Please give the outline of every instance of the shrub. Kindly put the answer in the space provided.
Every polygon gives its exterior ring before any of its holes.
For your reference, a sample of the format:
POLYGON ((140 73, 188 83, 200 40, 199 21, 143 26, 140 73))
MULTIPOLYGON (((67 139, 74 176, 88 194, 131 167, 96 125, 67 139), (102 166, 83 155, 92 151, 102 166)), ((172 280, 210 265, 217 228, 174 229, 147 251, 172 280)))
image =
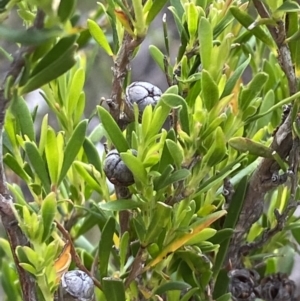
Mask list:
MULTIPOLYGON (((12 57, 5 47, 0 50, 9 63, 0 92, 0 116, 2 150, 0 169, 0 213, 6 236, 0 240, 1 278, 6 300, 107 300, 111 301, 140 300, 219 300, 293 300, 296 285, 289 278, 299 237, 299 220, 293 215, 299 198, 298 177, 300 124, 298 116, 299 32, 298 1, 264 1, 134 0, 130 1, 108 0, 95 4, 87 19, 82 20, 77 0, 50 1, 8 0, 1 2, 1 17, 0 36, 18 48, 12 57), (166 11, 162 19, 160 34, 164 42, 163 49, 151 44, 148 52, 168 86, 165 91, 146 81, 134 82, 131 78, 131 63, 151 30, 150 26, 162 11, 166 11), (102 99, 88 117, 85 81, 89 67, 93 64, 93 52, 102 49, 103 62, 110 59, 112 66, 110 95, 102 99), (44 99, 50 115, 41 112, 42 103, 31 111, 27 105, 27 94, 33 91, 44 99), (180 42, 174 58, 175 38, 171 37, 169 27, 172 18, 175 23, 180 42), (19 28, 7 22, 17 13, 19 28), (103 142, 105 151, 98 151, 103 142), (87 235, 91 229, 93 238, 87 235)), ((109 73, 104 68, 97 70, 99 74, 109 73)))

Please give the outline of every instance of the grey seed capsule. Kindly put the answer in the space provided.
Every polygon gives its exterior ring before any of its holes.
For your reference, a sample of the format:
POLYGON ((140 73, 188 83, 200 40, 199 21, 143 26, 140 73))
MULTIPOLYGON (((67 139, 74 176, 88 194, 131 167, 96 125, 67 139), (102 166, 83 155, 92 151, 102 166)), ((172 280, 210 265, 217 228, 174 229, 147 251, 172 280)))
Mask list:
POLYGON ((60 287, 63 296, 63 300, 82 301, 94 301, 94 284, 92 279, 84 272, 80 270, 72 270, 74 271, 69 271, 63 274, 61 281, 60 287))
MULTIPOLYGON (((133 184, 134 182, 134 178, 132 173, 122 160, 117 150, 111 150, 106 156, 104 163, 103 169, 109 181, 115 185, 120 186, 128 186, 133 184)), ((136 150, 132 150, 133 155, 137 155, 137 154, 136 150)))
POLYGON ((150 105, 155 106, 160 98, 162 94, 162 92, 158 87, 151 84, 152 83, 138 81, 130 84, 126 89, 125 94, 126 102, 129 107, 133 108, 133 104, 136 103, 138 106, 140 114, 141 113, 142 113, 147 105, 150 105))

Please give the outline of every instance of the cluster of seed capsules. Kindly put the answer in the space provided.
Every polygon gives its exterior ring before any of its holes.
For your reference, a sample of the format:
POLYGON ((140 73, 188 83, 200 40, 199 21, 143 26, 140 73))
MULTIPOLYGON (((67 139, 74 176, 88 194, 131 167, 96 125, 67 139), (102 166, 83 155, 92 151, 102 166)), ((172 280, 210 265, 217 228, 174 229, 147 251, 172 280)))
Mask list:
POLYGON ((265 301, 295 301, 298 299, 295 298, 296 288, 295 283, 284 274, 283 273, 279 273, 272 275, 267 276, 260 280, 260 276, 255 270, 245 269, 236 269, 229 272, 230 283, 229 286, 229 290, 232 296, 232 300, 237 301, 254 301, 259 298, 265 301))
MULTIPOLYGON (((162 94, 162 92, 158 87, 146 82, 137 81, 132 83, 126 88, 125 97, 126 106, 132 111, 133 111, 134 104, 137 104, 140 116, 148 105, 155 106, 159 100, 162 94)), ((115 185, 120 186, 131 186, 134 182, 134 178, 132 173, 122 160, 118 151, 114 149, 108 152, 105 159, 103 168, 107 178, 115 185)), ((133 155, 137 155, 137 150, 131 150, 133 155)))

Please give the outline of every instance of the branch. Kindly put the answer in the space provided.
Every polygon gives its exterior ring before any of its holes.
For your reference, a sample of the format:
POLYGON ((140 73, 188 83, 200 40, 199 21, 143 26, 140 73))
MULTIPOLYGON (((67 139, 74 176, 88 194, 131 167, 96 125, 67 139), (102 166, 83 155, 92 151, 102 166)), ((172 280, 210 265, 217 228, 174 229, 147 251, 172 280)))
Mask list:
MULTIPOLYGON (((110 108, 110 112, 113 117, 119 125, 120 116, 120 112, 122 107, 123 101, 122 97, 123 89, 123 83, 125 78, 127 74, 130 69, 130 63, 134 50, 141 44, 145 37, 138 37, 134 40, 126 31, 123 40, 122 45, 118 53, 118 55, 114 63, 114 67, 112 68, 113 74, 113 78, 111 98, 108 102, 110 108)), ((124 110, 128 117, 132 117, 132 112, 126 108, 126 103, 124 110)))
MULTIPOLYGON (((129 226, 130 216, 131 215, 129 210, 121 210, 119 213, 120 234, 120 237, 127 231, 129 230, 129 226)), ((115 190, 117 198, 118 199, 129 199, 131 198, 131 194, 128 188, 128 187, 123 186, 119 186, 115 185, 115 190)))
POLYGON ((144 248, 142 247, 140 247, 136 256, 133 262, 132 267, 128 276, 126 279, 125 284, 125 288, 128 288, 131 282, 138 276, 142 273, 143 269, 144 260, 143 256, 144 252, 144 248))
MULTIPOLYGON (((37 301, 36 290, 36 283, 33 277, 19 265, 19 261, 16 255, 15 250, 17 246, 24 246, 28 245, 28 241, 26 237, 22 232, 18 225, 18 223, 12 209, 13 204, 13 200, 9 193, 6 183, 6 181, 3 163, 3 156, 2 152, 3 148, 3 131, 6 109, 7 105, 10 100, 6 96, 4 92, 4 88, 0 88, 0 93, 0 214, 2 223, 7 235, 18 274, 22 293, 24 301, 37 301)), ((33 52, 35 48, 32 46, 30 47, 23 47, 14 55, 14 59, 8 71, 2 84, 2 87, 4 87, 8 79, 15 83, 25 64, 24 56, 29 53, 33 52)), ((38 10, 33 27, 39 29, 43 27, 45 14, 44 16, 44 11, 38 10)))
POLYGON ((92 274, 83 264, 80 259, 77 253, 71 236, 67 230, 57 221, 55 221, 56 224, 58 229, 61 233, 65 239, 65 240, 69 242, 71 247, 71 253, 72 259, 76 265, 79 269, 87 274, 93 281, 96 287, 97 286, 101 291, 102 289, 101 283, 92 275, 92 274))
MULTIPOLYGON (((232 267, 235 268, 241 266, 241 249, 246 233, 248 233, 252 225, 259 219, 262 214, 263 210, 264 197, 267 192, 275 188, 283 182, 281 181, 274 181, 274 175, 278 175, 280 168, 276 162, 272 159, 264 158, 256 170, 251 177, 246 193, 242 210, 236 227, 236 231, 231 242, 228 253, 227 260, 231 260, 232 267)), ((297 81, 292 62, 291 55, 289 48, 285 41, 286 34, 284 22, 279 20, 276 27, 269 24, 268 28, 277 46, 278 56, 279 63, 288 81, 290 95, 297 93, 297 81)), ((292 136, 292 110, 291 110, 274 135, 274 138, 270 148, 278 153, 281 158, 286 159, 292 152, 294 142, 292 136)), ((254 5, 259 15, 263 18, 270 18, 269 14, 266 8, 262 2, 258 0, 253 0, 254 5)), ((291 166, 296 178, 295 166, 291 166)), ((294 187, 298 181, 294 179, 294 187)))

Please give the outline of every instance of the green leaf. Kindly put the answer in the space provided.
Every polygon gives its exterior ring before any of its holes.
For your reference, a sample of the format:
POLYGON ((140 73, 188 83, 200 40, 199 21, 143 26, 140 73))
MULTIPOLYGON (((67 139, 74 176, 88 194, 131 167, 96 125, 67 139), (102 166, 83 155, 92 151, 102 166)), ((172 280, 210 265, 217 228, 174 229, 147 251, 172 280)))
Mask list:
POLYGON ((154 19, 162 9, 167 2, 167 0, 154 0, 152 5, 147 15, 146 21, 146 25, 149 25, 154 19))
POLYGON ((83 144, 85 137, 87 125, 87 120, 82 120, 76 127, 66 146, 64 153, 64 159, 61 170, 58 182, 58 184, 63 180, 78 153, 83 144))
POLYGON ((76 8, 77 0, 61 0, 58 8, 58 12, 57 12, 61 22, 64 23, 69 19, 70 19, 74 12, 76 8))
POLYGON ((232 228, 224 228, 220 230, 214 235, 214 236, 209 239, 210 242, 214 244, 221 244, 224 240, 229 239, 232 235, 234 231, 232 228))
POLYGON ((42 242, 45 242, 50 236, 53 229, 53 222, 55 217, 57 205, 56 198, 56 196, 54 192, 52 192, 46 196, 42 203, 41 210, 42 219, 44 231, 43 232, 42 238, 42 242))
POLYGON ((169 150, 169 152, 173 158, 174 160, 174 162, 177 168, 180 169, 183 161, 184 157, 182 149, 178 146, 179 145, 172 140, 168 139, 166 140, 166 144, 169 150))
MULTIPOLYGON (((248 181, 248 176, 245 176, 238 185, 231 201, 228 212, 223 227, 226 228, 232 228, 234 229, 238 220, 240 212, 242 208, 247 187, 248 181)), ((227 287, 226 280, 228 280, 227 273, 224 275, 222 268, 228 249, 230 242, 231 237, 230 236, 220 244, 220 246, 213 269, 214 277, 217 277, 216 284, 220 285, 214 294, 214 298, 217 298, 222 295, 226 293, 227 287), (225 280, 225 285, 223 285, 224 283, 225 280), (226 278, 224 281, 224 277, 226 278)))
POLYGON ((152 243, 154 243, 159 235, 169 222, 169 218, 172 214, 172 207, 165 204, 161 202, 157 202, 156 207, 152 213, 152 216, 151 221, 147 229, 147 231, 143 242, 142 242, 144 246, 146 246, 152 243))
POLYGON ((112 249, 113 243, 113 236, 115 232, 116 223, 115 219, 113 217, 109 218, 104 227, 101 234, 101 238, 99 244, 99 253, 100 271, 100 277, 102 278, 106 276, 107 276, 108 268, 110 253, 112 249))
POLYGON ((2 25, 0 25, 0 36, 1 38, 11 42, 18 43, 26 45, 39 45, 47 42, 59 36, 62 32, 62 30, 58 29, 59 28, 48 29, 40 29, 32 28, 28 30, 24 30, 12 29, 2 25))
POLYGON ((235 149, 241 152, 248 152, 253 155, 263 157, 269 158, 273 158, 271 149, 260 143, 254 141, 248 138, 242 137, 233 137, 235 138, 231 138, 228 142, 229 145, 235 149))
POLYGON ((162 168, 160 169, 161 175, 161 176, 154 179, 154 188, 156 191, 162 188, 164 184, 164 181, 170 176, 174 169, 172 164, 173 162, 173 160, 172 159, 170 163, 166 165, 164 169, 162 168))
POLYGON ((26 172, 24 169, 18 162, 15 158, 14 156, 13 156, 9 153, 5 154, 3 161, 12 171, 26 182, 28 183, 30 181, 30 177, 26 172))
POLYGON ((209 151, 207 152, 208 156, 207 162, 208 166, 214 166, 219 163, 223 160, 227 152, 225 136, 221 128, 222 127, 217 127, 217 129, 215 131, 215 137, 213 145, 209 151))
POLYGON ((57 184, 57 182, 59 174, 59 170, 61 166, 59 166, 59 162, 60 162, 59 158, 61 155, 58 148, 56 135, 53 129, 49 127, 47 131, 47 136, 45 146, 45 151, 50 177, 52 184, 57 184))
POLYGON ((99 106, 97 106, 99 117, 110 139, 118 151, 119 153, 124 152, 125 152, 130 148, 128 143, 124 136, 123 135, 119 127, 113 118, 108 111, 106 111, 103 107, 99 106))
POLYGON ((202 71, 202 94, 205 106, 209 112, 218 102, 219 98, 219 93, 217 84, 215 82, 209 73, 209 72, 204 69, 202 71))
POLYGON ((61 39, 59 41, 42 59, 33 70, 28 80, 24 86, 20 88, 20 93, 24 94, 39 88, 54 79, 55 79, 70 69, 76 63, 75 56, 75 52, 77 48, 77 44, 74 44, 77 38, 77 35, 72 35, 61 39))
POLYGON ((103 291, 105 295, 107 300, 112 301, 124 301, 126 300, 125 295, 125 289, 124 284, 122 280, 117 278, 112 278, 106 277, 102 279, 102 281, 103 291))
POLYGON ((146 271, 153 267, 163 260, 165 260, 167 255, 171 254, 187 243, 190 240, 194 237, 201 231, 206 228, 210 225, 215 221, 226 214, 226 210, 220 210, 200 219, 198 219, 198 221, 194 223, 192 228, 188 231, 179 235, 167 245, 164 247, 157 257, 152 260, 145 266, 144 271, 146 271))
POLYGON ((89 163, 93 165, 96 169, 98 171, 101 173, 102 171, 102 165, 100 160, 100 156, 97 149, 96 149, 95 145, 91 142, 90 138, 88 138, 86 137, 83 144, 83 147, 89 163))
POLYGON ((25 270, 33 275, 36 275, 37 273, 36 269, 30 264, 26 263, 22 263, 22 262, 18 264, 25 270))
POLYGON ((300 11, 300 7, 298 3, 294 1, 289 0, 285 0, 282 5, 278 7, 274 13, 276 14, 278 12, 298 12, 300 11))
POLYGON ((151 56, 156 63, 163 72, 165 72, 164 61, 164 55, 156 46, 152 45, 149 46, 149 51, 151 56))
POLYGON ((221 99, 230 94, 238 81, 241 77, 251 60, 251 55, 249 55, 248 59, 238 66, 226 83, 224 90, 222 94, 221 99))
POLYGON ((182 130, 188 134, 190 133, 189 123, 189 119, 188 108, 186 102, 181 96, 171 93, 166 93, 166 92, 162 95, 161 99, 164 103, 172 108, 180 108, 179 117, 182 128, 182 130))
POLYGON ((100 203, 99 206, 102 210, 111 211, 119 211, 135 209, 141 206, 141 203, 131 199, 116 199, 118 200, 108 202, 106 203, 100 203))
POLYGON ((119 252, 120 262, 120 266, 121 274, 125 265, 126 259, 128 253, 128 249, 130 240, 129 233, 127 230, 122 236, 120 240, 119 252))
POLYGON ((250 105, 254 99, 260 92, 265 84, 268 78, 268 74, 267 74, 263 72, 258 72, 250 82, 245 89, 243 89, 239 96, 238 102, 240 107, 242 111, 245 111, 250 105))
POLYGON ((183 181, 184 180, 189 176, 190 176, 191 172, 187 169, 181 169, 179 170, 178 170, 173 173, 168 177, 163 180, 157 185, 156 189, 159 190, 164 188, 170 185, 179 181, 183 181))
POLYGON ((210 70, 211 64, 211 58, 213 46, 213 34, 211 25, 207 19, 203 17, 201 17, 199 25, 198 34, 199 41, 200 45, 200 55, 203 69, 210 70))
POLYGON ((77 108, 78 101, 83 90, 85 79, 85 73, 83 69, 84 68, 80 68, 78 69, 77 69, 72 78, 71 83, 69 87, 69 95, 66 107, 67 107, 67 111, 70 117, 72 114, 77 108))
POLYGON ((181 291, 186 290, 188 290, 192 287, 189 284, 181 281, 169 281, 161 285, 155 290, 153 294, 160 295, 165 293, 168 291, 177 290, 181 291))
POLYGON ((198 25, 198 18, 199 16, 196 5, 192 2, 186 4, 187 23, 188 27, 189 34, 191 39, 193 40, 196 34, 198 25))
POLYGON ((113 56, 113 53, 110 46, 104 33, 98 24, 94 21, 90 19, 88 19, 87 24, 88 22, 88 27, 91 34, 95 40, 105 51, 109 56, 113 56))
POLYGON ((187 245, 191 245, 198 244, 203 241, 205 241, 214 236, 217 231, 218 230, 216 230, 212 228, 206 228, 201 231, 195 236, 187 242, 187 245))
MULTIPOLYGON (((237 7, 233 5, 230 9, 231 14, 235 17, 235 19, 239 21, 246 29, 256 21, 248 14, 237 7)), ((272 49, 275 49, 275 47, 273 39, 259 26, 258 27, 254 27, 251 31, 255 36, 272 49)))
POLYGON ((11 111, 14 115, 17 121, 20 125, 20 129, 23 136, 27 136, 31 141, 35 141, 35 132, 32 117, 25 101, 23 97, 18 96, 14 96, 12 102, 11 107, 11 111))
POLYGON ((142 1, 138 0, 132 0, 132 6, 134 11, 135 21, 133 22, 134 24, 134 26, 137 37, 144 37, 147 31, 147 27, 145 21, 146 21, 145 18, 143 10, 143 5, 142 1))
POLYGON ((95 180, 94 173, 95 171, 91 165, 84 163, 80 161, 74 161, 73 164, 77 171, 80 175, 85 181, 86 183, 90 188, 91 189, 100 194, 102 194, 101 186, 99 184, 97 180, 95 180))
POLYGON ((134 176, 135 180, 141 181, 140 182, 144 185, 148 185, 147 172, 141 161, 130 152, 131 153, 122 153, 120 154, 121 158, 129 169, 130 169, 134 176))
POLYGON ((35 144, 31 142, 25 142, 25 151, 30 162, 37 175, 41 181, 42 185, 46 192, 47 193, 51 192, 50 191, 50 182, 45 163, 38 150, 35 144))
POLYGON ((216 301, 231 301, 232 300, 231 293, 226 293, 228 294, 225 294, 218 298, 216 301))

